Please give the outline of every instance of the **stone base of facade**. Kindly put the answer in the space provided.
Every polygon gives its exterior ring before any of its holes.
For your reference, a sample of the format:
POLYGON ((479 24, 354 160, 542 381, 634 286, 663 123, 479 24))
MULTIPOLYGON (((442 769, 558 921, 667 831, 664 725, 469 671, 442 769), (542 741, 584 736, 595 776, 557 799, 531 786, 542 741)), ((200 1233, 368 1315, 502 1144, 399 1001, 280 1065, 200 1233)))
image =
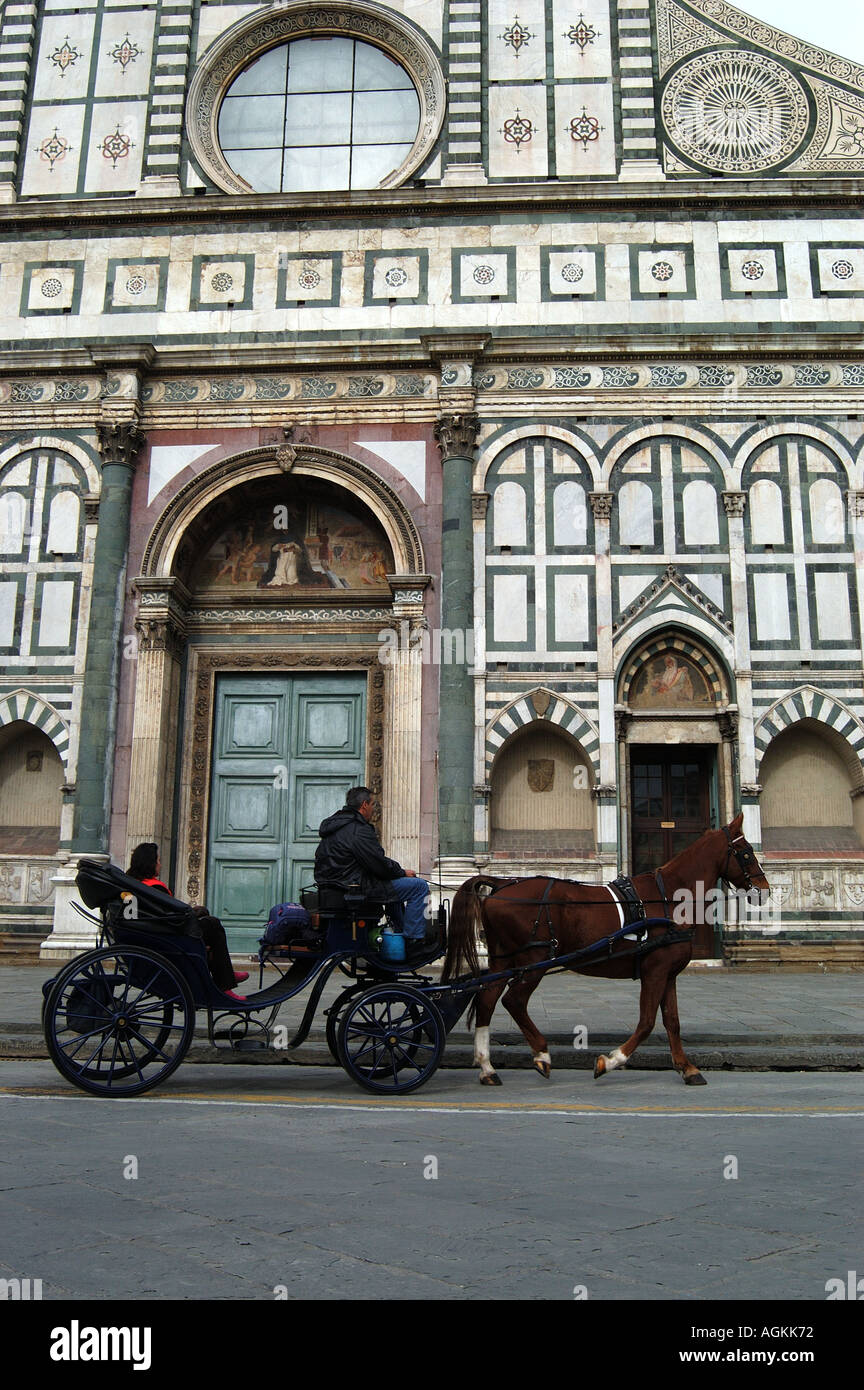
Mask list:
POLYGON ((822 972, 837 970, 864 970, 864 939, 840 941, 836 939, 822 943, 810 941, 800 942, 769 939, 723 942, 723 964, 734 968, 760 970, 779 966, 785 971, 822 972))
POLYGON ((40 952, 40 960, 44 963, 69 960, 82 953, 95 947, 98 937, 98 928, 79 915, 72 904, 81 901, 76 884, 77 866, 80 857, 102 863, 109 863, 109 855, 92 853, 85 856, 76 856, 61 864, 52 881, 55 889, 53 930, 43 943, 40 952))

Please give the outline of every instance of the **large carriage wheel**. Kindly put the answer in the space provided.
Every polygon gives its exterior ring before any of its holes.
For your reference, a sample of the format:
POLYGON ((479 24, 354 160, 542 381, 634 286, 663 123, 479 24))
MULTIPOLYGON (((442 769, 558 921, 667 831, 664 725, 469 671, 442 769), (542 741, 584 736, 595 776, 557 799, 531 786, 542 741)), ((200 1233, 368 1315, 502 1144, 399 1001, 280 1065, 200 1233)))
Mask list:
POLYGON ((341 1064, 341 1059, 338 1047, 338 1035, 339 1025, 346 1009, 351 1000, 357 997, 366 987, 365 985, 358 985, 351 989, 344 990, 327 1012, 326 1030, 326 1042, 332 1057, 341 1064))
POLYGON ((182 1061, 194 1036, 195 1008, 189 988, 176 967, 165 958, 143 947, 118 946, 98 949, 71 963, 55 980, 44 1009, 44 1031, 49 1054, 62 1075, 85 1092, 104 1097, 128 1097, 144 1093, 168 1077, 182 1061))
POLYGON ((422 992, 410 986, 384 984, 367 989, 340 1014, 337 1036, 339 1061, 349 1076, 365 1089, 376 1094, 406 1094, 420 1087, 433 1075, 439 1064, 446 1040, 446 1030, 439 1010, 422 992))

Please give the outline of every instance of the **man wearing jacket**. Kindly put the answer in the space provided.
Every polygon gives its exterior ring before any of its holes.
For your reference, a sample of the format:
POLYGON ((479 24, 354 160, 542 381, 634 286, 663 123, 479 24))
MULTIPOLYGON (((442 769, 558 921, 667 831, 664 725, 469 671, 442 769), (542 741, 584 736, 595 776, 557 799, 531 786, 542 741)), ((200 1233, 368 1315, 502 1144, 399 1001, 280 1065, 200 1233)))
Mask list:
POLYGON ((373 813, 372 793, 367 787, 355 787, 348 791, 344 808, 324 820, 319 827, 320 842, 315 855, 315 880, 319 888, 350 889, 361 892, 370 899, 394 906, 402 915, 409 958, 423 951, 429 890, 427 882, 385 855, 371 820, 373 813))

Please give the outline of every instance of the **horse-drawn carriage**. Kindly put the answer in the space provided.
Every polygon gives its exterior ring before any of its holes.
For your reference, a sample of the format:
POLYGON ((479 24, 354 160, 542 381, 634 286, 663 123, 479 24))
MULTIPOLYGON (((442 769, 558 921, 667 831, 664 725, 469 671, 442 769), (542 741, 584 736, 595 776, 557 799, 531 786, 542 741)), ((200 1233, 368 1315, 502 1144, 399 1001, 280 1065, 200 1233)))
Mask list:
POLYGON ((331 1052, 357 1084, 376 1094, 408 1093, 427 1081, 439 1064, 447 1031, 458 1018, 454 1005, 417 972, 442 954, 446 946, 447 905, 439 911, 437 936, 411 967, 386 960, 375 940, 383 906, 346 893, 340 902, 315 912, 318 928, 280 946, 261 945, 261 985, 265 965, 275 968, 278 979, 243 999, 224 993, 212 979, 196 913, 189 905, 114 868, 83 859, 75 881, 89 912, 84 914, 99 928, 99 946, 74 960, 44 985, 43 1023, 49 1054, 62 1075, 84 1091, 104 1097, 137 1096, 162 1082, 179 1066, 192 1044, 197 1010, 206 1011, 209 1043, 238 1051, 272 1045, 275 1019, 282 1005, 308 986, 310 997, 295 1036, 284 1043, 287 1050, 298 1048, 307 1037, 325 985, 338 970, 349 980, 328 1011, 326 1037, 331 1052))
POLYGON ((76 885, 101 935, 98 947, 72 961, 44 986, 43 1022, 49 1054, 62 1075, 84 1091, 103 1097, 134 1097, 161 1083, 180 1065, 194 1038, 196 1010, 206 1010, 210 1043, 240 1050, 272 1046, 275 1017, 284 1003, 308 986, 311 992, 299 1028, 284 1047, 294 1050, 307 1038, 325 986, 338 970, 349 980, 327 1011, 326 1039, 331 1053, 358 1085, 379 1096, 409 1094, 430 1079, 441 1061, 447 1035, 476 998, 475 1056, 483 1084, 501 1084, 488 1058, 489 1021, 500 994, 532 1049, 535 1069, 546 1078, 552 1067, 545 1041, 527 1014, 526 1001, 541 977, 553 969, 641 980, 640 1017, 634 1034, 595 1065, 595 1078, 625 1064, 651 1031, 660 1006, 675 1066, 689 1085, 705 1082, 681 1046, 675 984, 692 951, 692 924, 676 908, 722 880, 740 892, 768 892, 764 873, 742 832, 740 814, 729 826, 709 831, 658 871, 604 887, 551 878, 503 879, 477 875, 457 890, 451 921, 445 904, 438 912, 438 932, 427 951, 408 965, 385 958, 375 940, 383 906, 346 893, 318 910, 318 933, 261 953, 261 988, 243 999, 224 993, 212 980, 195 909, 107 865, 81 860, 76 885), (478 929, 485 934, 490 969, 481 970, 476 947, 478 929), (279 978, 263 988, 263 965, 273 965, 279 978), (445 954, 441 978, 425 972, 445 954))

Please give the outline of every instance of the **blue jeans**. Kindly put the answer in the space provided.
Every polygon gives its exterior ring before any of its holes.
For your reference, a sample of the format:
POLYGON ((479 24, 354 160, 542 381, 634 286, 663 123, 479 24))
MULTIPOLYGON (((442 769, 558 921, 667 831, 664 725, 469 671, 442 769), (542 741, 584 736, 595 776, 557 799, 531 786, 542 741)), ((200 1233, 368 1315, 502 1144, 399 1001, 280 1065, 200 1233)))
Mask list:
POLYGON ((406 876, 392 880, 390 884, 399 897, 400 903, 388 904, 388 913, 392 914, 395 922, 401 917, 405 937, 410 940, 424 939, 427 923, 426 910, 429 899, 429 885, 423 878, 406 876))

